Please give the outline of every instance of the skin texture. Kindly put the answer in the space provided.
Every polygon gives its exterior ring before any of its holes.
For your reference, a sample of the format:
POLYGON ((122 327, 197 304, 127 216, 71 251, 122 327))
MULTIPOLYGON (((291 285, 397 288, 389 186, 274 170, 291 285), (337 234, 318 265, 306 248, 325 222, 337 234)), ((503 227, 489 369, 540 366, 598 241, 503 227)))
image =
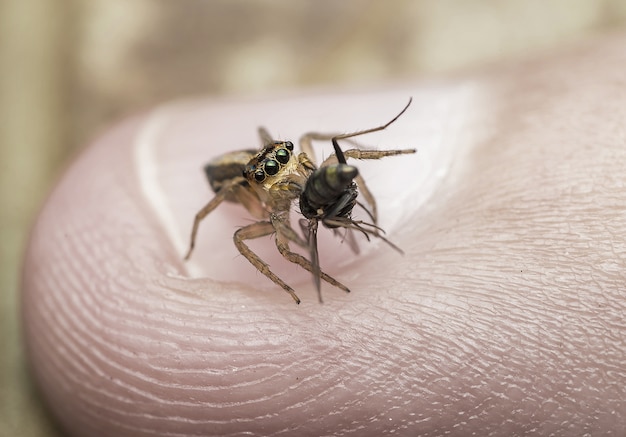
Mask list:
POLYGON ((119 125, 85 151, 68 170, 46 202, 32 234, 23 275, 23 322, 32 369, 46 402, 69 435, 131 436, 154 435, 379 435, 394 432, 400 435, 523 435, 621 435, 626 427, 625 263, 626 193, 624 166, 626 159, 626 35, 618 35, 557 55, 492 71, 370 94, 308 96, 274 101, 188 102, 164 107, 119 125), (349 131, 379 125, 399 110, 410 95, 414 105, 396 125, 361 142, 382 148, 417 147, 417 155, 358 165, 379 203, 380 223, 406 254, 402 257, 379 242, 361 242, 363 254, 354 257, 336 237, 320 242, 321 267, 353 289, 351 294, 323 285, 325 304, 318 304, 310 275, 281 260, 270 237, 250 244, 304 300, 300 306, 237 255, 232 243, 233 231, 251 222, 242 207, 224 204, 203 222, 192 261, 182 262, 194 214, 212 197, 200 167, 219 153, 258 146, 255 128, 263 123, 274 135, 293 140, 309 130, 349 131))

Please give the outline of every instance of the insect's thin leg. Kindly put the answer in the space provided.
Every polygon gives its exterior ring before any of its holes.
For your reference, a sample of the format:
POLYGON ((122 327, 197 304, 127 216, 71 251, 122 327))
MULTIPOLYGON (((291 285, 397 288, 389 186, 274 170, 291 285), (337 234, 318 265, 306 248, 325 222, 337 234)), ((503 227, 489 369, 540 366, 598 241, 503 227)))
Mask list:
POLYGON ((350 229, 354 229, 360 231, 369 240, 370 235, 374 236, 382 240, 395 250, 401 254, 405 252, 381 234, 379 230, 383 232, 381 228, 373 224, 355 220, 337 217, 333 219, 324 219, 325 224, 333 226, 338 226, 350 229))
POLYGON ((264 146, 273 142, 274 142, 274 140, 266 128, 262 127, 258 127, 258 133, 263 145, 264 146))
POLYGON ((359 174, 355 179, 360 192, 363 196, 368 204, 371 208, 371 210, 365 207, 362 203, 357 201, 357 204, 363 208, 370 217, 375 225, 377 222, 377 206, 376 201, 374 197, 367 186, 363 177, 359 174))
POLYGON ((200 223, 203 219, 219 205, 224 200, 226 196, 236 185, 240 184, 243 178, 238 178, 223 186, 216 194, 213 199, 202 208, 195 216, 192 229, 189 248, 184 258, 185 260, 189 259, 195 246, 195 242, 200 223))
MULTIPOLYGON (((277 232, 276 239, 276 245, 279 251, 284 258, 293 263, 297 264, 308 271, 314 274, 314 267, 311 262, 301 255, 290 251, 288 239, 284 236, 277 232)), ((332 277, 320 270, 320 277, 330 284, 347 292, 351 291, 344 285, 332 277)), ((311 240, 308 244, 312 244, 311 240)))
POLYGON ((235 233, 233 237, 235 245, 241 254, 259 271, 290 294, 296 303, 299 304, 300 300, 293 289, 283 281, 275 274, 270 270, 269 265, 259 258, 243 241, 253 239, 269 235, 275 232, 273 225, 269 222, 262 221, 254 223, 239 229, 235 233))
POLYGON ((360 251, 357 241, 351 229, 344 229, 344 234, 342 235, 338 228, 332 228, 333 233, 336 237, 341 238, 341 243, 346 242, 354 254, 359 255, 360 251))
MULTIPOLYGON (((377 225, 377 219, 375 215, 373 214, 376 214, 376 206, 374 202, 373 209, 375 211, 370 211, 363 203, 357 200, 356 202, 358 206, 360 206, 366 213, 372 221, 373 225, 377 225)), ((372 201, 374 201, 374 199, 372 196, 372 201)))

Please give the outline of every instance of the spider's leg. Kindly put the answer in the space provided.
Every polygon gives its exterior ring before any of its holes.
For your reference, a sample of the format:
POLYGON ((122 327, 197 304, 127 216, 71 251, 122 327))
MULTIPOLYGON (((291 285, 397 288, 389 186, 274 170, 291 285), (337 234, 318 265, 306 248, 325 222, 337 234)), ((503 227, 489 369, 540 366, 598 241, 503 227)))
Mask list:
MULTIPOLYGON (((305 249, 309 247, 309 241, 305 240, 301 237, 296 232, 291 226, 287 214, 278 214, 279 217, 275 216, 271 216, 271 221, 277 233, 284 236, 290 241, 305 249)), ((305 238, 309 238, 305 231, 306 227, 301 223, 299 223, 305 237, 305 238)), ((301 222, 307 222, 307 219, 302 219, 301 222)))
POLYGON ((299 143, 301 151, 306 154, 313 164, 316 164, 316 156, 312 144, 312 140, 329 140, 333 138, 336 134, 322 134, 313 132, 309 132, 300 137, 299 143))
MULTIPOLYGON (((320 279, 322 274, 319 261, 319 257, 317 241, 317 236, 318 220, 314 218, 309 220, 305 219, 300 219, 299 224, 303 234, 304 234, 308 245, 311 256, 311 261, 313 268, 314 283, 319 294, 320 303, 322 301, 320 289, 321 289, 320 279)), ((355 254, 360 253, 359 248, 353 233, 351 229, 346 229, 346 235, 341 236, 338 228, 332 228, 334 235, 339 237, 347 241, 349 246, 355 254)))
MULTIPOLYGON (((276 240, 276 244, 277 248, 283 257, 289 261, 298 265, 310 272, 314 274, 314 282, 317 268, 307 259, 301 255, 291 251, 289 247, 289 239, 277 231, 276 240)), ((319 269, 319 277, 328 283, 347 292, 351 291, 344 285, 319 269)), ((316 235, 314 236, 310 232, 308 237, 310 250, 313 250, 312 245, 315 244, 314 252, 317 252, 317 244, 316 235), (315 237, 315 241, 312 240, 315 237)), ((274 225, 275 230, 276 229, 281 227, 277 225, 274 225)), ((277 218, 273 216, 273 220, 277 220, 277 218)), ((320 302, 321 300, 321 293, 320 295, 320 302)), ((317 262, 319 268, 319 261, 318 263, 317 262)))
POLYGON ((258 127, 258 133, 263 145, 264 146, 273 142, 274 140, 266 128, 262 127, 258 127))
POLYGON ((185 260, 189 259, 195 246, 195 242, 199 226, 202 220, 220 204, 221 204, 225 197, 245 180, 242 178, 236 178, 225 183, 221 189, 216 194, 213 199, 202 208, 195 216, 192 229, 189 248, 184 258, 185 260))
MULTIPOLYGON (((342 157, 342 152, 337 141, 351 138, 383 130, 396 121, 408 108, 412 102, 412 98, 410 98, 406 106, 393 119, 386 123, 377 127, 344 134, 329 134, 313 132, 309 132, 303 135, 300 139, 300 144, 301 150, 309 156, 314 163, 315 161, 315 156, 312 144, 312 140, 326 141, 331 140, 336 154, 339 158, 339 162, 345 163, 345 158, 342 157)), ((345 157, 349 157, 347 153, 345 153, 345 157)), ((335 163, 338 158, 334 158, 335 163)), ((332 161, 328 163, 333 163, 332 161)))
POLYGON ((386 157, 399 155, 406 154, 411 154, 416 153, 416 149, 404 149, 382 150, 374 150, 352 149, 347 150, 342 152, 346 157, 356 159, 362 160, 371 159, 380 159, 386 157))
POLYGON ((244 241, 269 235, 275 232, 274 226, 270 222, 264 221, 260 221, 246 226, 237 230, 233 237, 235 245, 241 254, 259 271, 290 294, 296 303, 299 304, 300 300, 292 288, 283 281, 275 274, 271 271, 268 264, 266 263, 247 246, 244 241))
MULTIPOLYGON (((415 149, 378 150, 350 149, 343 152, 343 155, 347 158, 358 159, 362 160, 369 159, 379 159, 390 156, 416 153, 415 149)), ((377 225, 377 204, 375 198, 369 189, 363 177, 359 174, 355 179, 360 192, 363 196, 365 200, 370 207, 369 209, 361 205, 372 219, 373 223, 377 225)))
POLYGON ((385 124, 377 127, 349 133, 334 136, 332 139, 333 146, 334 146, 336 151, 338 147, 337 140, 350 138, 363 135, 370 133, 381 131, 385 129, 390 125, 396 121, 408 108, 412 102, 412 96, 406 105, 399 114, 398 114, 391 120, 385 124))

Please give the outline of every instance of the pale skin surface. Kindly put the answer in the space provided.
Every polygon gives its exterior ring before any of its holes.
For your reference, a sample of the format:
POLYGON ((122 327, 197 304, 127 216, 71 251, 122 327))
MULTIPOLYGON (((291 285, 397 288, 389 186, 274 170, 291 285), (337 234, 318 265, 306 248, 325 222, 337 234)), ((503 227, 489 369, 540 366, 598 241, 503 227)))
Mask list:
MULTIPOLYGON (((150 435, 380 435, 393 430, 399 435, 519 435, 524 433, 543 435, 621 435, 626 427, 625 315, 626 230, 626 38, 617 36, 563 54, 483 74, 357 98, 350 95, 294 99, 283 102, 288 108, 279 118, 299 132, 317 129, 317 121, 302 120, 301 114, 328 113, 329 126, 364 127, 360 117, 383 122, 413 94, 416 106, 437 108, 441 95, 468 81, 474 89, 467 116, 445 128, 459 133, 458 156, 426 202, 414 211, 391 210, 395 183, 368 173, 367 182, 378 197, 383 228, 394 213, 409 219, 388 234, 407 254, 403 257, 381 245, 349 264, 328 270, 353 290, 350 294, 325 286, 325 305, 318 304, 310 277, 278 262, 275 252, 269 261, 304 301, 298 307, 287 294, 251 268, 232 246, 232 232, 248 222, 243 208, 217 209, 203 223, 193 261, 201 273, 192 280, 182 259, 194 214, 210 196, 199 169, 213 155, 250 146, 256 132, 255 118, 277 134, 292 134, 265 116, 275 103, 199 103, 167 112, 157 130, 145 133, 153 114, 127 122, 101 139, 74 163, 50 197, 33 232, 25 266, 23 311, 27 346, 44 398, 69 435, 133 436, 150 435), (218 282, 206 276, 234 268, 238 277, 218 282), (145 141, 153 148, 151 165, 145 168, 145 141), (162 184, 156 192, 145 184, 156 174, 162 184), (194 139, 201 147, 184 150, 194 139)), ((379 136, 374 144, 418 147, 418 154, 396 164, 407 171, 428 154, 426 144, 435 143, 438 133, 425 128, 420 138, 407 138, 400 127, 379 136)), ((271 255, 275 245, 266 237, 256 244, 271 255)), ((416 112, 405 121, 409 127, 422 123, 416 112)), ((331 238, 326 247, 340 244, 331 238)))

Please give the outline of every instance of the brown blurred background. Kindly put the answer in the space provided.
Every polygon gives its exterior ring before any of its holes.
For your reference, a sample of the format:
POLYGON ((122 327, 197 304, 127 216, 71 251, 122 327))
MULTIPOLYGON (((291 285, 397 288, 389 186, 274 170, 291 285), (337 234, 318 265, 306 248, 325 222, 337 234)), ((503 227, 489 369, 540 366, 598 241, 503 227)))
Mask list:
POLYGON ((19 267, 30 225, 36 211, 70 155, 114 121, 165 100, 194 95, 222 95, 282 92, 310 86, 354 87, 410 80, 423 76, 455 71, 486 63, 544 53, 617 28, 626 28, 626 0, 308 0, 176 0, 0 0, 0 436, 45 436, 58 435, 40 403, 28 375, 20 340, 19 317, 19 267))

